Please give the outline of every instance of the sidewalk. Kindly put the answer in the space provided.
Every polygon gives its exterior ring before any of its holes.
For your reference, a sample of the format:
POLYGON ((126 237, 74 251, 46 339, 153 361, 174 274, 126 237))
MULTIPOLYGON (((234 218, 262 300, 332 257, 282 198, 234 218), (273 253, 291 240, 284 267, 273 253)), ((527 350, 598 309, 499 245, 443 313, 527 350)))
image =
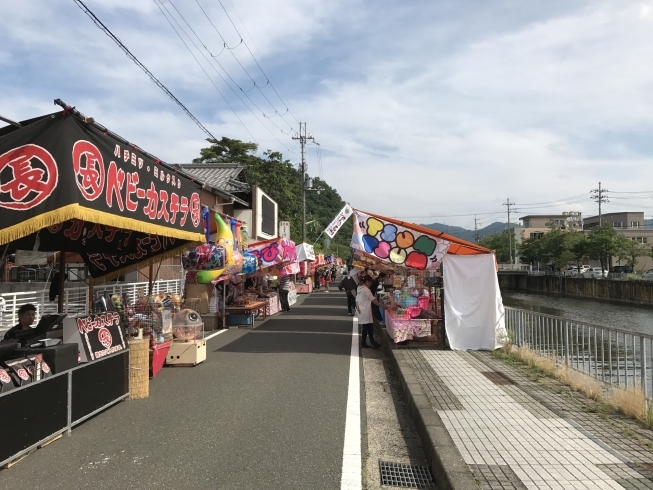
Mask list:
MULTIPOLYGON (((412 404, 419 413, 422 427, 422 438, 433 440, 435 469, 459 474, 461 458, 480 487, 490 489, 526 489, 617 488, 636 489, 653 488, 653 432, 642 428, 640 424, 613 413, 602 413, 592 400, 573 392, 557 381, 549 378, 531 379, 526 368, 510 365, 497 359, 488 352, 470 352, 397 349, 390 350, 395 358, 408 396, 416 400, 412 404), (428 404, 419 402, 421 396, 415 380, 428 400, 428 404)), ((471 479, 459 478, 464 483, 457 485, 454 478, 435 474, 436 478, 449 482, 450 488, 470 488, 471 479)))

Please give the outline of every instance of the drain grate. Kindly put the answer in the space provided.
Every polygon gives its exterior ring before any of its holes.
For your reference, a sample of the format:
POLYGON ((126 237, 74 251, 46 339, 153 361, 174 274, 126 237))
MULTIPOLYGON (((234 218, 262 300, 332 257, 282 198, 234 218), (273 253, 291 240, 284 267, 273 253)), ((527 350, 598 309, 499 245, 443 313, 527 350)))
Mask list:
POLYGON ((422 466, 417 466, 400 463, 396 463, 379 461, 381 480, 381 484, 387 486, 409 488, 434 488, 434 483, 428 467, 422 466))
POLYGON ((514 385, 515 383, 504 374, 502 372, 494 371, 480 373, 483 375, 495 384, 500 385, 514 385))

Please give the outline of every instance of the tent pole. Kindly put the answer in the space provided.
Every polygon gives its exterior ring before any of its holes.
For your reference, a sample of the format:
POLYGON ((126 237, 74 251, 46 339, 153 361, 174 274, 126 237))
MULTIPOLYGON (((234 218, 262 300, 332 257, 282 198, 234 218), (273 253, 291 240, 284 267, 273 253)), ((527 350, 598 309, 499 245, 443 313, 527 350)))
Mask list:
POLYGON ((224 280, 223 283, 223 301, 222 322, 222 328, 226 330, 226 284, 224 280))
POLYGON ((94 313, 94 280, 92 277, 89 279, 88 294, 88 310, 90 314, 94 313))
POLYGON ((65 251, 60 251, 59 274, 58 297, 58 313, 64 313, 64 296, 65 274, 65 266, 66 260, 65 255, 65 251))
POLYGON ((148 288, 148 295, 150 296, 152 295, 153 281, 153 265, 151 262, 149 265, 148 288))

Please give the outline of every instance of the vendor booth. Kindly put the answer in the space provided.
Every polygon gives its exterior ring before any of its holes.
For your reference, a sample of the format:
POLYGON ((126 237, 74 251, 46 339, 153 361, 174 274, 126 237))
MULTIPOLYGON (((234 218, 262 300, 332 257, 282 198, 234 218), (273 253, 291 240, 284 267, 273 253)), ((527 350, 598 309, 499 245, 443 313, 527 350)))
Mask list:
POLYGON ((363 270, 367 268, 387 272, 388 278, 382 300, 390 307, 385 316, 388 333, 397 344, 410 340, 426 339, 444 346, 444 329, 451 349, 460 350, 496 349, 499 345, 498 339, 505 338, 504 310, 498 283, 495 256, 491 250, 444 233, 382 216, 356 210, 351 246, 354 252, 353 264, 363 270))
POLYGON ((303 279, 295 284, 296 294, 307 294, 312 292, 313 288, 313 280, 310 271, 310 264, 316 260, 316 258, 313 245, 306 243, 302 243, 296 246, 297 260, 299 267, 299 276, 303 279))
MULTIPOLYGON (((65 110, 0 129, 0 251, 4 255, 20 250, 79 254, 87 267, 91 286, 175 255, 203 240, 200 212, 200 186, 184 175, 61 102, 56 101, 65 110)), ((36 327, 17 333, 18 339, 0 342, 0 382, 9 378, 11 382, 2 382, 0 392, 0 417, 8 422, 0 449, 0 465, 12 460, 52 437, 70 430, 74 426, 130 394, 128 335, 124 316, 117 309, 87 314, 83 306, 81 315, 50 315, 42 317, 36 327), (47 405, 47 415, 41 410, 47 405)), ((60 283, 54 288, 61 312, 64 259, 60 261, 60 283)))

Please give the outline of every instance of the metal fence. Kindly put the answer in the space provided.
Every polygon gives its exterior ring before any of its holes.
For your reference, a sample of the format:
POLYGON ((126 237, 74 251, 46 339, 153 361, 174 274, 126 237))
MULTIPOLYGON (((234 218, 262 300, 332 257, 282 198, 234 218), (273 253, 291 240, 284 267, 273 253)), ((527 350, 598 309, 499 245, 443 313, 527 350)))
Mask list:
POLYGON ((525 310, 506 307, 506 327, 515 345, 519 346, 526 345, 538 355, 551 358, 557 362, 584 373, 607 384, 623 388, 639 387, 648 399, 653 399, 653 336, 635 332, 590 324, 525 310))
MULTIPOLYGON (((23 304, 30 303, 34 304, 37 309, 36 323, 41 315, 56 313, 58 308, 57 302, 49 302, 49 290, 34 291, 9 293, 0 294, 0 328, 10 327, 18 323, 18 310, 23 304)), ((148 282, 137 282, 133 283, 114 283, 95 286, 93 291, 104 296, 114 294, 126 294, 131 302, 135 302, 139 288, 147 293, 148 282)), ((88 304, 88 287, 65 288, 64 293, 64 313, 86 313, 88 304)), ((165 292, 181 294, 183 286, 180 279, 173 280, 160 280, 153 283, 153 293, 165 292)))

